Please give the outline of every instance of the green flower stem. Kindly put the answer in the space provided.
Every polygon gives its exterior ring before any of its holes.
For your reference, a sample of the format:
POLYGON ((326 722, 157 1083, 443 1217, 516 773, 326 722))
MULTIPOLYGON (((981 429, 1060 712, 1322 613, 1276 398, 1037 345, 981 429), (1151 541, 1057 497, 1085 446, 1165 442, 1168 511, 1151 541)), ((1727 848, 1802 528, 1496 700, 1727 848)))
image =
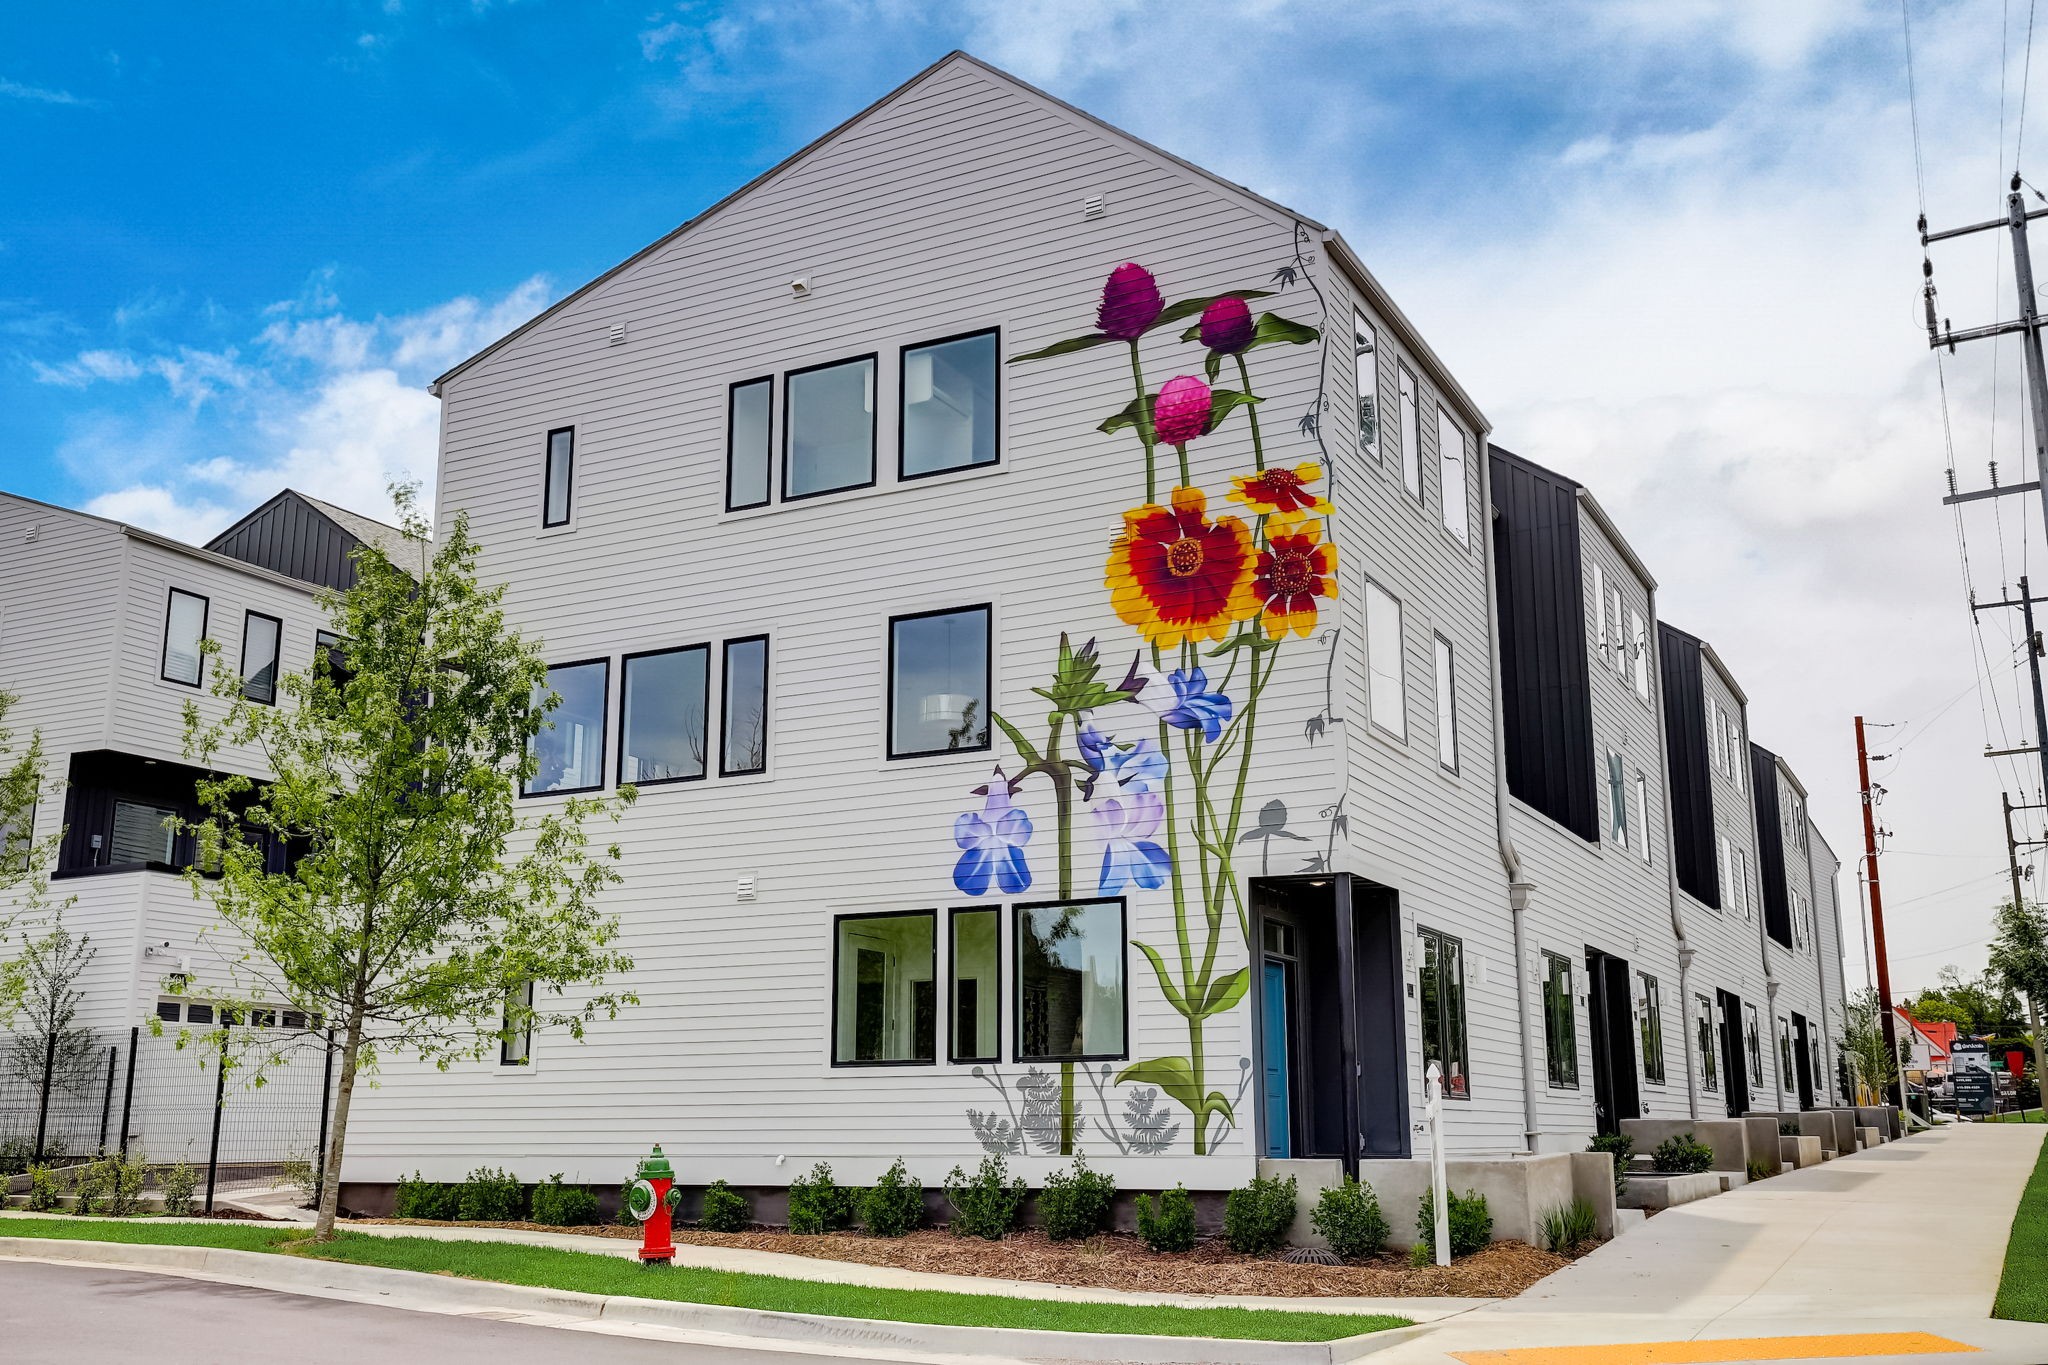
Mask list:
MULTIPOLYGON (((1175 797, 1175 777, 1171 761, 1172 743, 1169 727, 1162 718, 1157 725, 1160 752, 1168 757, 1167 776, 1164 785, 1167 842, 1178 945, 1183 982, 1192 976, 1193 958, 1186 917, 1184 878, 1180 859, 1175 797)), ((1163 675, 1162 652, 1155 643, 1152 648, 1154 672, 1163 675)))
POLYGON ((1176 443, 1174 448, 1177 452, 1180 487, 1192 487, 1189 462, 1185 443, 1176 443))
MULTIPOLYGON (((1277 649, 1269 652, 1275 656, 1261 669, 1256 651, 1251 664, 1251 691, 1244 710, 1245 740, 1241 750, 1231 805, 1228 829, 1230 838, 1234 838, 1241 819, 1247 782, 1254 746, 1258 702, 1277 662, 1277 649)), ((1225 882, 1234 882, 1233 846, 1226 842, 1222 849, 1222 875, 1225 882)), ((1248 924, 1244 924, 1246 943, 1250 946, 1248 924)), ((1240 907, 1241 925, 1244 918, 1240 907)))
MULTIPOLYGON (((1266 468, 1261 432, 1256 403, 1249 403, 1245 405, 1250 424, 1256 469, 1262 471, 1266 468)), ((1249 397, 1253 396, 1247 368, 1242 352, 1234 356, 1241 380, 1241 390, 1249 397)))
POLYGON ((1141 365, 1138 342, 1134 339, 1129 343, 1131 367, 1137 398, 1137 432, 1145 450, 1146 466, 1146 502, 1156 503, 1155 449, 1156 441, 1141 365))
POLYGON ((1209 1110, 1204 1089, 1205 1077, 1204 1021, 1198 1017, 1189 1019, 1190 1063, 1196 1101, 1194 1117, 1193 1146, 1195 1155, 1206 1155, 1208 1151, 1208 1129, 1209 1110))
POLYGON ((1064 901, 1073 897, 1072 855, 1073 823, 1071 780, 1059 753, 1063 716, 1056 712, 1050 717, 1048 739, 1045 755, 1048 776, 1055 792, 1059 895, 1064 901))

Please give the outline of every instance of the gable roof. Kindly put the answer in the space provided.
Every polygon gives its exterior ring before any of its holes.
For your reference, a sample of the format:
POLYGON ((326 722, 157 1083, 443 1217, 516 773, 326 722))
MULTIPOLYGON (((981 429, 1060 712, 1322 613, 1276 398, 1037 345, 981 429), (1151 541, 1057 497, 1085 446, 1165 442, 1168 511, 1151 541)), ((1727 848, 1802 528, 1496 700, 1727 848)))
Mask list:
POLYGON ((403 533, 397 528, 287 487, 213 538, 204 548, 308 582, 346 591, 356 580, 351 554, 358 545, 375 545, 397 566, 419 577, 409 562, 415 555, 403 533))

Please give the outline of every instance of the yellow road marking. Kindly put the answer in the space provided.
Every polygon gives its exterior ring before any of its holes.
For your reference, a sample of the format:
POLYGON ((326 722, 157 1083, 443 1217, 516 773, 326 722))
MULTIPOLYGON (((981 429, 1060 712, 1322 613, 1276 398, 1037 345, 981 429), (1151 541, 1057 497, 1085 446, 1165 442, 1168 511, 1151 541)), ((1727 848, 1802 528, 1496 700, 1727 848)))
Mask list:
POLYGON ((1466 1365, 1711 1365, 1718 1362, 1801 1360, 1977 1352, 1980 1348, 1927 1333, 1907 1332, 1636 1343, 1589 1346, 1523 1348, 1451 1353, 1466 1365))

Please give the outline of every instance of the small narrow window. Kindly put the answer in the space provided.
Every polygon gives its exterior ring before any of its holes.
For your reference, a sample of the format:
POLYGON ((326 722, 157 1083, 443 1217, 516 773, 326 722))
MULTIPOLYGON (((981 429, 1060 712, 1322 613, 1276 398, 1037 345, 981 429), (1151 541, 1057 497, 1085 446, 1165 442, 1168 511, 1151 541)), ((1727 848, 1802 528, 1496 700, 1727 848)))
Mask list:
POLYGON ((1370 580, 1365 581, 1366 646, 1368 719, 1376 726, 1405 743, 1406 737, 1402 610, 1400 601, 1370 580))
POLYGON ((950 915, 950 1027, 949 1060, 955 1063, 994 1063, 999 1060, 1000 980, 1000 911, 994 908, 954 909, 950 915))
POLYGON ((282 623, 278 618, 249 610, 245 615, 241 669, 243 680, 242 695, 249 700, 267 705, 274 705, 276 700, 282 623))
POLYGON ((937 1006, 935 968, 935 912, 923 911, 841 916, 835 922, 833 1065, 934 1063, 936 1059, 937 1006))
POLYGON ((621 738, 618 762, 618 782, 648 785, 699 779, 706 775, 709 646, 701 645, 624 656, 622 662, 621 703, 621 738))
POLYGON ((537 709, 543 706, 550 688, 561 697, 555 709, 541 713, 539 730, 528 743, 535 770, 523 786, 522 795, 559 794, 594 790, 602 788, 609 661, 602 659, 550 666, 545 680, 536 687, 532 702, 537 709))
POLYGON ((889 734, 888 756, 893 759, 944 753, 987 750, 990 746, 989 695, 990 645, 990 607, 982 606, 890 618, 889 734))
POLYGON ((727 640, 724 644, 724 669, 721 699, 721 775, 728 776, 762 773, 767 767, 768 725, 768 636, 756 636, 727 640))
POLYGON ((734 384, 729 391, 726 507, 729 512, 766 505, 770 501, 772 381, 771 377, 734 384))
POLYGON ((1634 778, 1634 787, 1637 837, 1635 842, 1638 854, 1647 865, 1653 860, 1651 839, 1649 832, 1649 806, 1646 775, 1639 771, 1634 778))
POLYGON ((1660 988, 1657 978, 1646 973, 1639 973, 1643 1000, 1640 1026, 1642 1062, 1645 1081, 1655 1084, 1664 1084, 1666 1079, 1663 1047, 1660 988))
POLYGON ((1359 445, 1362 454, 1376 462, 1380 461, 1380 448, 1378 418, 1378 351, 1376 330, 1361 311, 1354 310, 1354 349, 1359 445))
POLYGON ((1595 563, 1592 567, 1592 589, 1595 624, 1594 632, 1596 653, 1603 667, 1608 663, 1607 603, 1604 572, 1601 564, 1595 563))
POLYGON ((1630 612, 1630 628, 1633 686, 1639 698, 1647 702, 1650 696, 1649 683, 1649 662, 1646 623, 1644 617, 1631 607, 1630 612))
POLYGON ((1610 812, 1610 838, 1620 847, 1627 848, 1629 844, 1629 827, 1627 793, 1624 760, 1620 753, 1611 750, 1608 754, 1608 777, 1610 812))
POLYGON ((998 462, 998 332, 989 330, 905 349, 901 354, 899 446, 899 477, 904 480, 998 462))
POLYGON ((523 1066, 529 1064, 531 1053, 531 1024, 534 1000, 534 985, 529 981, 513 988, 507 995, 501 1023, 501 1066, 523 1066))
POLYGON ((566 524, 571 518, 574 453, 574 427, 563 427, 548 432, 546 448, 543 527, 551 527, 566 524))
POLYGON ((1462 941, 1432 929, 1418 928, 1422 949, 1419 989, 1425 1073, 1430 1061, 1439 1064, 1445 1096, 1470 1099, 1462 941))
POLYGON ((1743 1006, 1743 1021, 1745 1048, 1750 1075, 1756 1078, 1760 1086, 1763 1073, 1763 1066, 1758 1012, 1753 1004, 1745 1002, 1743 1006))
POLYGON ((194 687, 201 685, 201 645, 206 632, 210 603, 208 597, 173 588, 169 590, 160 676, 166 680, 194 687))
POLYGON ((1418 398, 1415 379, 1404 365, 1398 371, 1399 412, 1401 453, 1404 487, 1418 502, 1422 501, 1421 461, 1418 398))
POLYGON ((111 838, 107 861, 110 865, 125 866, 146 863, 175 864, 178 813, 175 809, 125 800, 115 800, 113 807, 111 838))
POLYGON ((1717 836, 1717 842, 1719 858, 1717 864, 1717 886, 1720 908, 1734 909, 1732 890, 1732 853, 1729 841, 1725 836, 1717 836))
POLYGON ((1544 951, 1546 970, 1543 991, 1546 1049, 1549 1085, 1559 1088, 1576 1088, 1578 1084, 1578 1058, 1576 1046, 1575 1001, 1572 960, 1561 955, 1544 951))
POLYGON ((1716 771, 1725 771, 1724 749, 1725 745, 1725 731, 1722 727, 1715 698, 1709 692, 1704 699, 1704 715, 1709 740, 1710 760, 1716 771))
POLYGON ((1453 647, 1441 634, 1435 636, 1435 686, 1437 743, 1440 766, 1454 773, 1458 770, 1458 740, 1455 704, 1455 682, 1453 647))
POLYGON ((1778 1055, 1781 1083, 1786 1088, 1792 1088, 1793 1060, 1792 1036, 1789 1018, 1782 1015, 1777 1018, 1778 1036, 1778 1055))
POLYGON ((195 1002, 188 1005, 186 1012, 186 1022, 190 1024, 200 1024, 211 1025, 215 1023, 215 1010, 211 1004, 195 1002))
POLYGON ((1116 1061, 1126 1056, 1125 941, 1124 904, 1117 900, 1016 907, 1015 941, 1017 1015, 1015 1061, 1116 1061))
POLYGON ((1618 584, 1609 587, 1612 633, 1609 656, 1612 666, 1618 677, 1626 681, 1629 675, 1626 645, 1624 635, 1623 600, 1621 589, 1618 584))
POLYGON ((785 377, 783 438, 784 444, 782 495, 785 502, 874 484, 876 357, 870 356, 790 372, 785 377))
POLYGON ((264 1007, 252 1007, 250 1011, 249 1023, 251 1027, 272 1028, 276 1027, 277 1017, 277 1012, 274 1008, 264 1007))
POLYGON ((1445 408, 1439 406, 1437 415, 1441 517, 1444 528, 1462 544, 1470 546, 1467 464, 1464 433, 1445 408))
POLYGON ((180 1022, 182 1015, 182 1002, 175 999, 161 999, 157 1002, 155 1012, 157 1018, 165 1022, 174 1023, 180 1022))
POLYGON ((1713 1002, 1706 995, 1696 995, 1694 1000, 1696 1044, 1701 1064, 1701 1086, 1704 1091, 1717 1092, 1719 1088, 1718 1030, 1714 1026, 1713 1002))
POLYGON ((303 1030, 308 1027, 308 1015, 303 1011, 284 1009, 280 1015, 280 1026, 286 1029, 303 1030))

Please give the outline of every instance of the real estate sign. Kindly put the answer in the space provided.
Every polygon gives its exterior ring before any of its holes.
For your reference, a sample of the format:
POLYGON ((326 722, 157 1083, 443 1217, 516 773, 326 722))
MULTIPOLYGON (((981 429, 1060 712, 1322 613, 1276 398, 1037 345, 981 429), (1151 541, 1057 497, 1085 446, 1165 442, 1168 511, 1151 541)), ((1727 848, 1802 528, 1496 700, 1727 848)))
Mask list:
POLYGON ((1987 1044, 1980 1040, 1957 1038, 1951 1046, 1951 1071, 1958 1113, 1991 1114, 1995 1112, 1997 1091, 1987 1044))

